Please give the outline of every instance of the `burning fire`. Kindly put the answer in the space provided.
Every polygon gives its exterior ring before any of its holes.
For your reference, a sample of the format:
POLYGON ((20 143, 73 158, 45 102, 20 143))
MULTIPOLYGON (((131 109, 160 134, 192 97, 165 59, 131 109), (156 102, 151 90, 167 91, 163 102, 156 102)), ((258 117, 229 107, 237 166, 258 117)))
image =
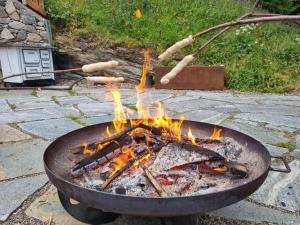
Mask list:
POLYGON ((196 145, 197 143, 196 144, 196 139, 194 135, 193 135, 190 127, 188 130, 188 140, 191 141, 192 144, 196 145))
POLYGON ((215 127, 212 133, 210 138, 214 140, 220 140, 220 136, 221 136, 222 129, 218 128, 215 127))
MULTIPOLYGON (((115 116, 113 122, 114 132, 107 126, 106 133, 110 138, 115 133, 119 133, 126 129, 126 126, 133 126, 141 123, 148 126, 163 128, 162 136, 170 136, 178 139, 179 142, 182 139, 181 126, 184 120, 184 116, 178 120, 174 120, 170 117, 166 113, 161 102, 156 102, 155 104, 156 115, 151 115, 150 110, 150 106, 145 105, 145 102, 151 102, 146 85, 146 81, 151 63, 150 55, 152 51, 151 49, 146 49, 143 51, 144 55, 144 61, 140 83, 136 87, 137 102, 136 107, 138 115, 138 118, 134 120, 129 120, 129 123, 128 123, 126 114, 121 102, 121 95, 119 91, 116 87, 110 87, 112 95, 114 99, 114 108, 115 116)), ((112 176, 132 159, 137 159, 132 146, 128 146, 121 149, 121 154, 114 158, 112 165, 114 171, 109 175, 112 176)), ((150 153, 136 161, 131 169, 137 169, 140 163, 147 163, 150 157, 150 153)), ((212 139, 219 140, 222 129, 215 128, 211 136, 212 139)), ((192 144, 196 145, 196 139, 192 132, 191 128, 189 128, 187 138, 192 144)), ((142 129, 137 129, 130 134, 132 135, 141 132, 148 133, 142 129)), ((92 154, 86 149, 87 154, 92 154)))

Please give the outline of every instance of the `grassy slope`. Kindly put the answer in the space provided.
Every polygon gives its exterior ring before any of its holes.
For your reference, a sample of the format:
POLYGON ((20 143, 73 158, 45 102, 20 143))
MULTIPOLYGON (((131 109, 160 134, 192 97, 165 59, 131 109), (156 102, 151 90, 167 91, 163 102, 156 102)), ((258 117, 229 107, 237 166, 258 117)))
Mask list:
MULTIPOLYGON (((46 6, 51 18, 58 25, 65 25, 69 31, 76 35, 89 35, 94 34, 99 35, 110 42, 153 47, 160 52, 171 44, 189 35, 219 23, 228 21, 238 17, 248 10, 232 0, 157 0, 141 1, 133 0, 129 1, 119 0, 46 0, 46 6), (134 17, 134 12, 137 7, 141 9, 143 16, 139 20, 134 17)), ((203 52, 196 63, 207 64, 226 64, 226 77, 227 87, 244 91, 279 92, 300 90, 300 44, 295 39, 300 36, 300 26, 278 23, 262 24, 254 29, 253 27, 235 28, 230 31, 203 52)), ((192 52, 205 39, 202 39, 184 50, 186 54, 192 52)))

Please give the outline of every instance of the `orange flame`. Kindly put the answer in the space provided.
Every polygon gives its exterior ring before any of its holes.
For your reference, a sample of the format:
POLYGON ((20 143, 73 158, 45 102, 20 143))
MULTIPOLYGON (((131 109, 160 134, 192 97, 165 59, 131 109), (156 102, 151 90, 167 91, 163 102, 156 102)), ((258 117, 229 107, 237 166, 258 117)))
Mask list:
POLYGON ((215 127, 212 133, 210 138, 214 140, 220 140, 220 136, 221 136, 222 129, 218 128, 215 127))
POLYGON ((92 155, 96 152, 88 149, 88 144, 83 144, 84 148, 83 153, 85 155, 92 155))
POLYGON ((142 17, 142 13, 140 9, 139 8, 135 10, 135 16, 138 20, 139 19, 142 17))
POLYGON ((194 145, 198 144, 196 142, 196 138, 195 137, 192 133, 191 128, 189 128, 188 131, 188 140, 191 141, 192 144, 194 145))

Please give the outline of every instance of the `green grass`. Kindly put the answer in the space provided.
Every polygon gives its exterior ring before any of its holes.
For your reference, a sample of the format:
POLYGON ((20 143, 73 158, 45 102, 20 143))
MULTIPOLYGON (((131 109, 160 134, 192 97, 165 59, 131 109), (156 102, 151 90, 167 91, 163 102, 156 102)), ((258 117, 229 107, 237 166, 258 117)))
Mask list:
POLYGON ((77 92, 73 90, 69 90, 68 92, 70 96, 77 96, 79 94, 77 92))
POLYGON ((14 104, 12 104, 8 103, 10 108, 14 111, 16 110, 17 106, 14 104))
MULTIPOLYGON (((105 45, 120 44, 128 46, 153 47, 159 53, 178 40, 214 25, 234 19, 248 11, 244 5, 234 0, 164 0, 139 1, 107 0, 46 0, 45 4, 51 19, 56 25, 56 32, 69 31, 74 37, 93 37, 96 42, 100 40, 105 45), (143 15, 139 20, 134 15, 135 8, 140 8, 143 15)), ((261 25, 252 30, 235 28, 228 32, 200 54, 195 63, 207 65, 224 64, 226 68, 226 87, 244 91, 275 92, 300 91, 300 43, 295 39, 300 38, 300 26, 277 22, 261 25)), ((184 50, 180 55, 191 53, 204 41, 212 35, 211 33, 184 50)), ((165 64, 173 65, 175 61, 169 60, 165 64)))
POLYGON ((38 95, 38 90, 37 89, 33 89, 30 94, 31 95, 37 97, 38 95))
POLYGON ((75 115, 69 114, 67 114, 66 117, 75 122, 79 124, 80 125, 85 126, 89 125, 88 124, 80 120, 80 117, 75 115))
POLYGON ((286 148, 291 152, 295 150, 296 148, 297 147, 293 144, 289 142, 282 142, 274 144, 274 146, 285 148, 286 148))

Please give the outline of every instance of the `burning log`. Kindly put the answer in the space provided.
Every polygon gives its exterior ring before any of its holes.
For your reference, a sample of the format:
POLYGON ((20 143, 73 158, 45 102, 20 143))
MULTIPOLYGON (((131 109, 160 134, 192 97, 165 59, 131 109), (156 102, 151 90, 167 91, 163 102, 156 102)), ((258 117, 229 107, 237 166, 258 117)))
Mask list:
POLYGON ((141 159, 148 154, 150 153, 145 149, 144 151, 140 152, 138 156, 129 160, 120 170, 118 170, 109 177, 101 186, 101 190, 102 190, 106 189, 111 182, 118 177, 126 170, 130 168, 137 162, 141 159))
POLYGON ((135 125, 128 128, 123 131, 111 136, 112 137, 104 138, 102 141, 98 142, 90 143, 86 145, 77 146, 70 149, 69 151, 74 154, 82 153, 86 148, 90 150, 97 150, 99 145, 102 145, 109 142, 115 141, 125 135, 134 130, 138 128, 142 128, 147 130, 154 134, 155 135, 161 135, 163 131, 163 129, 159 127, 150 126, 142 124, 137 124, 139 125, 135 125))
POLYGON ((141 169, 142 168, 145 175, 148 179, 152 185, 155 189, 157 193, 158 193, 160 197, 167 197, 168 195, 164 189, 162 187, 156 180, 152 173, 151 172, 144 164, 140 164, 141 169))
POLYGON ((117 155, 121 153, 120 147, 130 144, 132 142, 132 138, 129 135, 125 134, 121 134, 115 141, 110 143, 107 145, 101 150, 77 163, 73 168, 71 172, 71 173, 74 177, 78 176, 82 174, 88 170, 92 169, 108 161, 117 155))

